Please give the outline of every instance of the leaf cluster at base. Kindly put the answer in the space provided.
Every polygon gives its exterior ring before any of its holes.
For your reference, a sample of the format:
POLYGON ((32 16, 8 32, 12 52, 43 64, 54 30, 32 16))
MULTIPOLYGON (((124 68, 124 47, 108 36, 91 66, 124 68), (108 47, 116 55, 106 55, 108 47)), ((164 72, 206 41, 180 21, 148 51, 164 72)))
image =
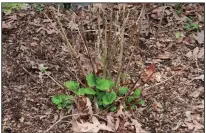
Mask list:
MULTIPOLYGON (((111 105, 116 101, 118 97, 122 97, 128 94, 129 93, 129 89, 128 88, 124 86, 119 88, 116 95, 115 91, 113 91, 114 83, 112 80, 105 79, 100 77, 96 77, 93 73, 91 73, 86 76, 86 79, 88 87, 82 88, 80 86, 78 82, 72 81, 66 81, 64 84, 67 89, 71 91, 78 97, 86 96, 87 97, 90 99, 96 99, 98 106, 100 109, 104 109, 109 107, 111 108, 108 109, 111 111, 116 111, 117 109, 118 108, 114 105, 110 107, 110 104, 111 105)), ((62 109, 63 107, 68 108, 70 107, 73 102, 74 98, 72 95, 55 95, 52 100, 53 103, 57 105, 58 109, 62 109)), ((134 93, 126 98, 126 102, 125 100, 126 105, 131 105, 132 110, 133 109, 137 106, 135 104, 137 99, 139 102, 139 104, 144 104, 144 101, 140 99, 139 98, 141 94, 140 89, 136 89, 134 93)))

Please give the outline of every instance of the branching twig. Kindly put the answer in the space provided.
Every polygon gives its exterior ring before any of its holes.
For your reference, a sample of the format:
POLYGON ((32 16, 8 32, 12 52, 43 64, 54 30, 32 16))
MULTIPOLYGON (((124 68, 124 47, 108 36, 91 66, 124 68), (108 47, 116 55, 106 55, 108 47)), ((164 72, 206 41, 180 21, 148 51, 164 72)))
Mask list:
MULTIPOLYGON (((67 115, 62 117, 52 125, 43 133, 46 133, 52 129, 53 127, 59 123, 64 119, 70 117, 79 115, 82 116, 89 115, 87 114, 74 114, 70 115, 67 115)), ((98 114, 94 114, 92 115, 96 115, 98 114)))
POLYGON ((67 66, 63 64, 60 60, 57 60, 54 56, 50 54, 54 59, 55 60, 65 68, 65 70, 67 70, 70 74, 74 76, 79 83, 83 86, 85 87, 87 86, 83 83, 81 81, 77 76, 75 73, 73 73, 70 69, 69 70, 67 66))
POLYGON ((101 40, 100 42, 101 35, 100 22, 100 8, 99 6, 98 13, 98 32, 97 41, 96 46, 97 44, 96 48, 97 46, 97 53, 100 54, 100 44, 101 40))
POLYGON ((60 88, 64 89, 64 87, 51 76, 50 75, 46 73, 46 75, 56 83, 60 88))
MULTIPOLYGON (((81 64, 81 63, 77 57, 78 57, 78 56, 72 46, 71 43, 70 43, 68 38, 64 30, 61 22, 60 21, 59 17, 56 15, 57 23, 59 24, 61 31, 62 35, 61 33, 63 39, 65 39, 68 49, 71 50, 72 54, 74 57, 82 72, 84 76, 85 77, 86 77, 86 73, 82 65, 81 64)), ((55 11, 53 10, 54 15, 55 13, 55 11)))
MULTIPOLYGON (((84 35, 85 31, 84 28, 79 28, 79 26, 77 30, 82 40, 86 51, 88 56, 89 56, 91 66, 92 66, 93 71, 94 75, 96 75, 95 71, 95 67, 93 61, 92 62, 92 57, 89 51, 88 45, 86 40, 85 33, 84 35)), ((74 16, 75 14, 77 18, 79 16, 73 11, 71 11, 74 13, 74 16)), ((82 23, 80 23, 81 25, 81 27, 83 27, 82 23)))
MULTIPOLYGON (((69 73, 73 75, 76 79, 82 86, 86 87, 86 85, 82 83, 80 79, 71 71, 63 64, 52 55, 50 56, 53 56, 54 59, 65 67, 69 72, 69 73)), ((57 28, 52 21, 47 15, 47 14, 44 13, 44 14, 47 18, 48 20, 49 18, 50 22, 52 25, 58 32, 62 37, 63 35, 59 29, 57 29, 57 28)))
MULTIPOLYGON (((107 66, 106 70, 107 68, 107 76, 110 76, 110 71, 111 67, 109 67, 113 64, 111 64, 112 54, 115 54, 113 52, 115 51, 112 51, 112 47, 115 47, 112 45, 111 47, 111 45, 107 45, 107 51, 108 49, 107 54, 106 66, 107 64, 106 68, 107 66)), ((108 36, 109 36, 108 40, 110 41, 107 41, 111 44, 112 44, 112 33, 113 19, 113 9, 111 9, 110 18, 109 34, 108 36)))
MULTIPOLYGON (((139 28, 140 26, 139 25, 139 21, 142 16, 144 11, 145 11, 145 5, 144 3, 139 16, 138 19, 137 19, 135 24, 138 25, 139 28)), ((132 52, 132 53, 129 58, 129 62, 127 64, 125 69, 125 73, 129 72, 128 71, 129 66, 134 53, 134 49, 135 50, 133 47, 132 52)), ((135 40, 138 40, 139 43, 139 35, 137 39, 136 37, 135 40)), ((137 42, 134 42, 134 46, 136 43, 137 42)), ((125 80, 122 82, 125 83, 125 80)), ((140 33, 140 28, 139 29, 139 31, 140 33)), ((139 32, 138 35, 139 34, 140 34, 139 32)))
MULTIPOLYGON (((95 75, 96 75, 94 64, 92 60, 92 58, 91 54, 88 49, 88 45, 85 38, 84 32, 81 32, 79 28, 78 27, 78 31, 80 36, 82 40, 86 51, 89 57, 91 66, 92 66, 94 76, 95 75)), ((82 25, 82 27, 83 27, 83 26, 82 25)))
POLYGON ((143 4, 143 6, 141 10, 140 14, 137 20, 136 21, 136 25, 138 25, 139 21, 142 16, 143 13, 145 9, 145 4, 143 4))
POLYGON ((147 88, 145 89, 149 89, 160 85, 168 81, 169 80, 170 80, 179 74, 181 74, 179 73, 185 70, 184 68, 172 76, 165 80, 161 82, 147 88))
POLYGON ((106 78, 107 74, 106 76, 107 68, 107 52, 108 54, 107 47, 108 49, 107 44, 107 18, 105 21, 105 32, 104 45, 104 55, 103 53, 104 59, 104 64, 103 77, 106 78))
POLYGON ((152 76, 154 72, 150 74, 148 78, 147 78, 145 82, 142 82, 139 86, 135 87, 137 83, 138 83, 141 78, 141 74, 142 75, 144 71, 142 71, 139 76, 138 78, 131 88, 129 92, 130 93, 127 93, 124 97, 122 101, 125 101, 126 97, 131 95, 132 93, 135 89, 136 88, 138 88, 142 86, 147 83, 152 76))
MULTIPOLYGON (((115 89, 117 89, 117 86, 119 82, 122 68, 123 53, 124 47, 124 34, 125 26, 129 16, 130 11, 129 9, 126 19, 124 20, 120 33, 121 31, 121 35, 120 48, 120 52, 119 63, 119 67, 117 77, 115 83, 115 89)), ((123 16, 124 18, 125 9, 125 5, 124 3, 123 10, 123 16)))

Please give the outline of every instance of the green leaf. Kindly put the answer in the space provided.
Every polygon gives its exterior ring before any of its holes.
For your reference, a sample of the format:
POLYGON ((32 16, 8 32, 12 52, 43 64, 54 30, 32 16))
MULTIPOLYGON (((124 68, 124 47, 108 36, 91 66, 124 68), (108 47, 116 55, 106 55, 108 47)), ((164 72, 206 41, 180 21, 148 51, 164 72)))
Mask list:
POLYGON ((129 91, 127 87, 123 87, 119 88, 118 94, 121 96, 125 95, 128 91, 129 91))
POLYGON ((140 96, 141 92, 139 89, 136 89, 132 96, 135 98, 138 98, 140 96))
POLYGON ((110 81, 105 79, 100 79, 100 78, 96 80, 96 84, 97 82, 96 87, 96 88, 103 91, 108 91, 109 90, 111 85, 110 81))
POLYGON ((71 105, 66 105, 65 107, 66 109, 70 109, 71 107, 71 105))
POLYGON ((133 104, 131 107, 132 110, 135 110, 136 109, 136 105, 133 104))
POLYGON ((135 98, 132 96, 128 96, 127 101, 128 103, 132 102, 135 98))
POLYGON ((62 104, 58 104, 57 107, 60 111, 63 107, 63 105, 62 104))
POLYGON ((45 73, 47 68, 46 67, 42 67, 41 72, 44 73, 45 73))
POLYGON ((186 31, 187 30, 191 30, 191 27, 189 23, 186 23, 185 26, 186 31))
POLYGON ((83 89, 79 89, 79 90, 73 92, 78 96, 81 96, 85 94, 85 93, 83 89))
POLYGON ((107 94, 103 96, 102 99, 104 105, 108 105, 112 103, 113 103, 114 100, 116 100, 116 93, 115 92, 111 92, 109 93, 105 93, 107 94))
POLYGON ((192 19, 189 17, 187 17, 187 22, 190 23, 192 22, 192 19))
POLYGON ((114 87, 115 83, 110 79, 109 80, 110 84, 110 88, 114 87))
POLYGON ((57 105, 58 105, 65 102, 67 100, 73 101, 71 100, 73 100, 73 96, 65 95, 56 95, 52 98, 52 102, 57 105))
POLYGON ((91 95, 95 95, 97 93, 91 88, 84 88, 85 94, 91 95))
POLYGON ((181 33, 180 32, 176 32, 175 35, 177 39, 181 36, 181 33))
POLYGON ((97 102, 98 106, 102 106, 103 104, 102 100, 100 99, 98 99, 97 102))
POLYGON ((90 88, 80 88, 81 95, 82 93, 83 95, 86 94, 91 95, 95 95, 96 94, 94 90, 90 88))
POLYGON ((102 98, 106 93, 107 92, 102 92, 97 90, 96 92, 97 98, 98 99, 102 99, 102 98))
POLYGON ((176 3, 175 6, 175 8, 181 7, 181 4, 180 3, 176 3))
POLYGON ((96 86, 96 79, 93 73, 91 73, 86 76, 87 83, 89 86, 90 87, 96 86))
POLYGON ((176 14, 179 15, 183 12, 180 10, 176 10, 176 14))
POLYGON ((144 99, 143 101, 142 99, 139 103, 139 104, 144 105, 145 103, 144 99))
POLYGON ((111 108, 110 106, 110 111, 114 112, 115 110, 116 112, 117 108, 116 106, 112 106, 111 108))
POLYGON ((198 29, 199 28, 198 25, 199 24, 193 23, 192 25, 193 29, 198 29))
POLYGON ((80 84, 74 81, 68 81, 63 84, 69 89, 73 91, 78 91, 79 85, 80 84))

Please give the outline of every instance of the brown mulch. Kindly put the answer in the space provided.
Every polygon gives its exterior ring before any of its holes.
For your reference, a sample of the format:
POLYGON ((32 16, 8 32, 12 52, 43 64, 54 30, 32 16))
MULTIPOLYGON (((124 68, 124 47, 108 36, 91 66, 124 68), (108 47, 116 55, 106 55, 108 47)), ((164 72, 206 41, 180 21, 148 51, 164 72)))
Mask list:
MULTIPOLYGON (((204 29, 204 4, 182 4, 186 7, 181 16, 177 16, 175 9, 173 4, 168 4, 166 8, 164 4, 160 4, 157 8, 153 8, 159 4, 145 4, 145 13, 139 21, 141 28, 139 32, 132 31, 136 28, 132 27, 141 13, 142 4, 133 4, 127 6, 131 11, 125 31, 125 41, 123 69, 129 68, 127 73, 130 77, 131 82, 135 82, 142 70, 154 62, 156 67, 154 75, 150 81, 145 85, 141 87, 145 101, 145 106, 139 107, 133 115, 145 131, 162 133, 167 132, 204 132, 204 78, 199 77, 204 74, 204 55, 200 53, 204 51, 204 44, 198 36, 204 29), (195 23, 198 23, 199 30, 195 31, 188 31, 184 29, 185 20, 185 16, 190 16, 195 23), (180 32, 182 37, 178 38, 175 37, 176 32, 180 32), (133 55, 130 63, 129 59, 133 50, 133 55), (162 11, 165 11, 162 17, 162 11)), ((3 131, 6 133, 41 133, 46 130, 59 119, 59 114, 65 114, 65 112, 59 110, 52 104, 51 99, 55 94, 69 93, 61 88, 46 75, 42 75, 41 71, 38 69, 38 65, 43 64, 48 68, 47 70, 53 78, 61 84, 68 80, 76 80, 71 71, 81 77, 78 65, 75 62, 74 57, 70 55, 61 37, 45 15, 46 14, 57 25, 54 17, 47 8, 42 12, 38 13, 32 10, 24 11, 17 11, 3 17, 2 20, 11 27, 7 28, 3 28, 2 37, 2 57, 3 61, 2 68, 3 72, 2 99, 2 119, 3 131)), ((72 21, 72 13, 69 11, 62 11, 60 15, 63 24, 70 39, 84 66, 89 72, 88 58, 77 32, 71 30, 72 26, 68 24, 72 21)), ((90 30, 98 30, 97 14, 92 14, 90 9, 78 14, 83 22, 86 29, 85 33, 90 45, 89 46, 92 56, 96 56, 95 46, 97 38, 95 32, 86 32, 90 30)), ((114 59, 109 66, 112 67, 112 73, 115 77, 118 67, 118 55, 119 49, 118 44, 111 42, 116 38, 110 38, 109 45, 114 45, 117 50, 113 52, 114 59)), ((69 117, 50 131, 56 133, 71 132, 71 125, 69 117)), ((102 7, 107 15, 108 19, 111 19, 109 9, 113 8, 115 13, 117 9, 117 4, 103 4, 102 7)), ((104 28, 103 23, 100 28, 104 28)))

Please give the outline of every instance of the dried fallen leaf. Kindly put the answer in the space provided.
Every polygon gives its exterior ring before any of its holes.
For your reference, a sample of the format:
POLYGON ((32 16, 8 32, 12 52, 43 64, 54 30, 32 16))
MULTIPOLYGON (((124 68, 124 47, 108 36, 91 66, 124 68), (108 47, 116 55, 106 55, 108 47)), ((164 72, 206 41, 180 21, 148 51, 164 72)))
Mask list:
POLYGON ((10 18, 12 22, 18 19, 17 18, 17 17, 15 13, 14 15, 7 17, 10 18))
POLYGON ((203 87, 199 87, 199 88, 194 91, 194 92, 189 95, 192 97, 197 98, 204 90, 204 88, 203 87))
POLYGON ((91 115, 93 114, 92 105, 92 104, 89 98, 86 97, 86 106, 88 110, 88 114, 92 114, 91 115))
POLYGON ((12 29, 13 28, 11 24, 9 23, 5 23, 5 21, 2 21, 2 29, 12 29))
POLYGON ((197 40, 199 44, 203 44, 204 42, 204 30, 201 30, 201 32, 198 32, 196 37, 195 35, 194 38, 197 40))
POLYGON ((155 78, 157 82, 160 82, 162 77, 160 73, 161 72, 156 72, 155 74, 155 78))
POLYGON ((204 54, 204 48, 201 48, 199 51, 199 47, 197 47, 192 50, 194 51, 189 51, 185 56, 191 59, 203 58, 204 54))
POLYGON ((203 58, 204 56, 204 48, 201 48, 197 56, 197 58, 203 58))
POLYGON ((49 35, 57 32, 53 29, 47 29, 43 27, 39 27, 41 28, 37 29, 36 33, 37 31, 37 33, 41 31, 42 30, 47 32, 48 35, 49 33, 49 35))
POLYGON ((123 108, 124 108, 122 104, 120 104, 119 109, 115 115, 115 116, 119 116, 123 115, 124 116, 123 108))
POLYGON ((197 47, 193 49, 193 58, 196 59, 197 59, 198 54, 199 50, 199 47, 197 47))
POLYGON ((148 80, 152 80, 153 82, 154 78, 153 76, 155 69, 155 64, 153 63, 146 69, 145 74, 144 72, 141 76, 141 79, 145 82, 148 80))
POLYGON ((185 56, 191 59, 192 59, 193 55, 193 54, 190 50, 185 56))
POLYGON ((177 122, 176 126, 173 127, 172 130, 176 130, 184 123, 182 122, 177 122))
POLYGON ((161 112, 163 111, 163 107, 161 103, 156 101, 154 98, 154 104, 153 102, 152 106, 156 111, 161 112))
POLYGON ((136 130, 136 133, 146 133, 146 131, 142 129, 141 125, 137 120, 133 119, 130 120, 132 121, 131 125, 134 125, 136 130))
POLYGON ((187 124, 188 129, 192 130, 193 128, 194 132, 200 129, 204 129, 204 126, 196 121, 197 120, 193 120, 193 123, 189 122, 185 122, 186 126, 187 124))
POLYGON ((75 132, 92 132, 96 133, 100 130, 111 131, 109 132, 114 132, 112 129, 104 124, 101 124, 98 119, 94 116, 92 118, 92 122, 94 123, 85 122, 87 123, 80 123, 76 121, 73 121, 72 124, 73 124, 72 126, 72 130, 75 132))
POLYGON ((107 126, 114 130, 115 130, 115 124, 112 122, 114 122, 114 118, 113 115, 112 117, 113 113, 109 113, 106 117, 107 117, 107 126))
POLYGON ((193 80, 196 79, 202 79, 200 80, 204 81, 204 75, 203 74, 197 77, 193 78, 193 80))
POLYGON ((119 127, 120 123, 120 118, 119 117, 115 118, 117 119, 115 125, 115 129, 116 131, 119 127))
POLYGON ((165 53, 158 55, 158 57, 156 58, 161 59, 170 59, 171 58, 171 54, 169 52, 165 52, 165 53))
POLYGON ((71 21, 69 22, 68 27, 72 29, 70 30, 78 30, 79 29, 78 26, 74 21, 75 16, 71 16, 73 17, 71 21))

